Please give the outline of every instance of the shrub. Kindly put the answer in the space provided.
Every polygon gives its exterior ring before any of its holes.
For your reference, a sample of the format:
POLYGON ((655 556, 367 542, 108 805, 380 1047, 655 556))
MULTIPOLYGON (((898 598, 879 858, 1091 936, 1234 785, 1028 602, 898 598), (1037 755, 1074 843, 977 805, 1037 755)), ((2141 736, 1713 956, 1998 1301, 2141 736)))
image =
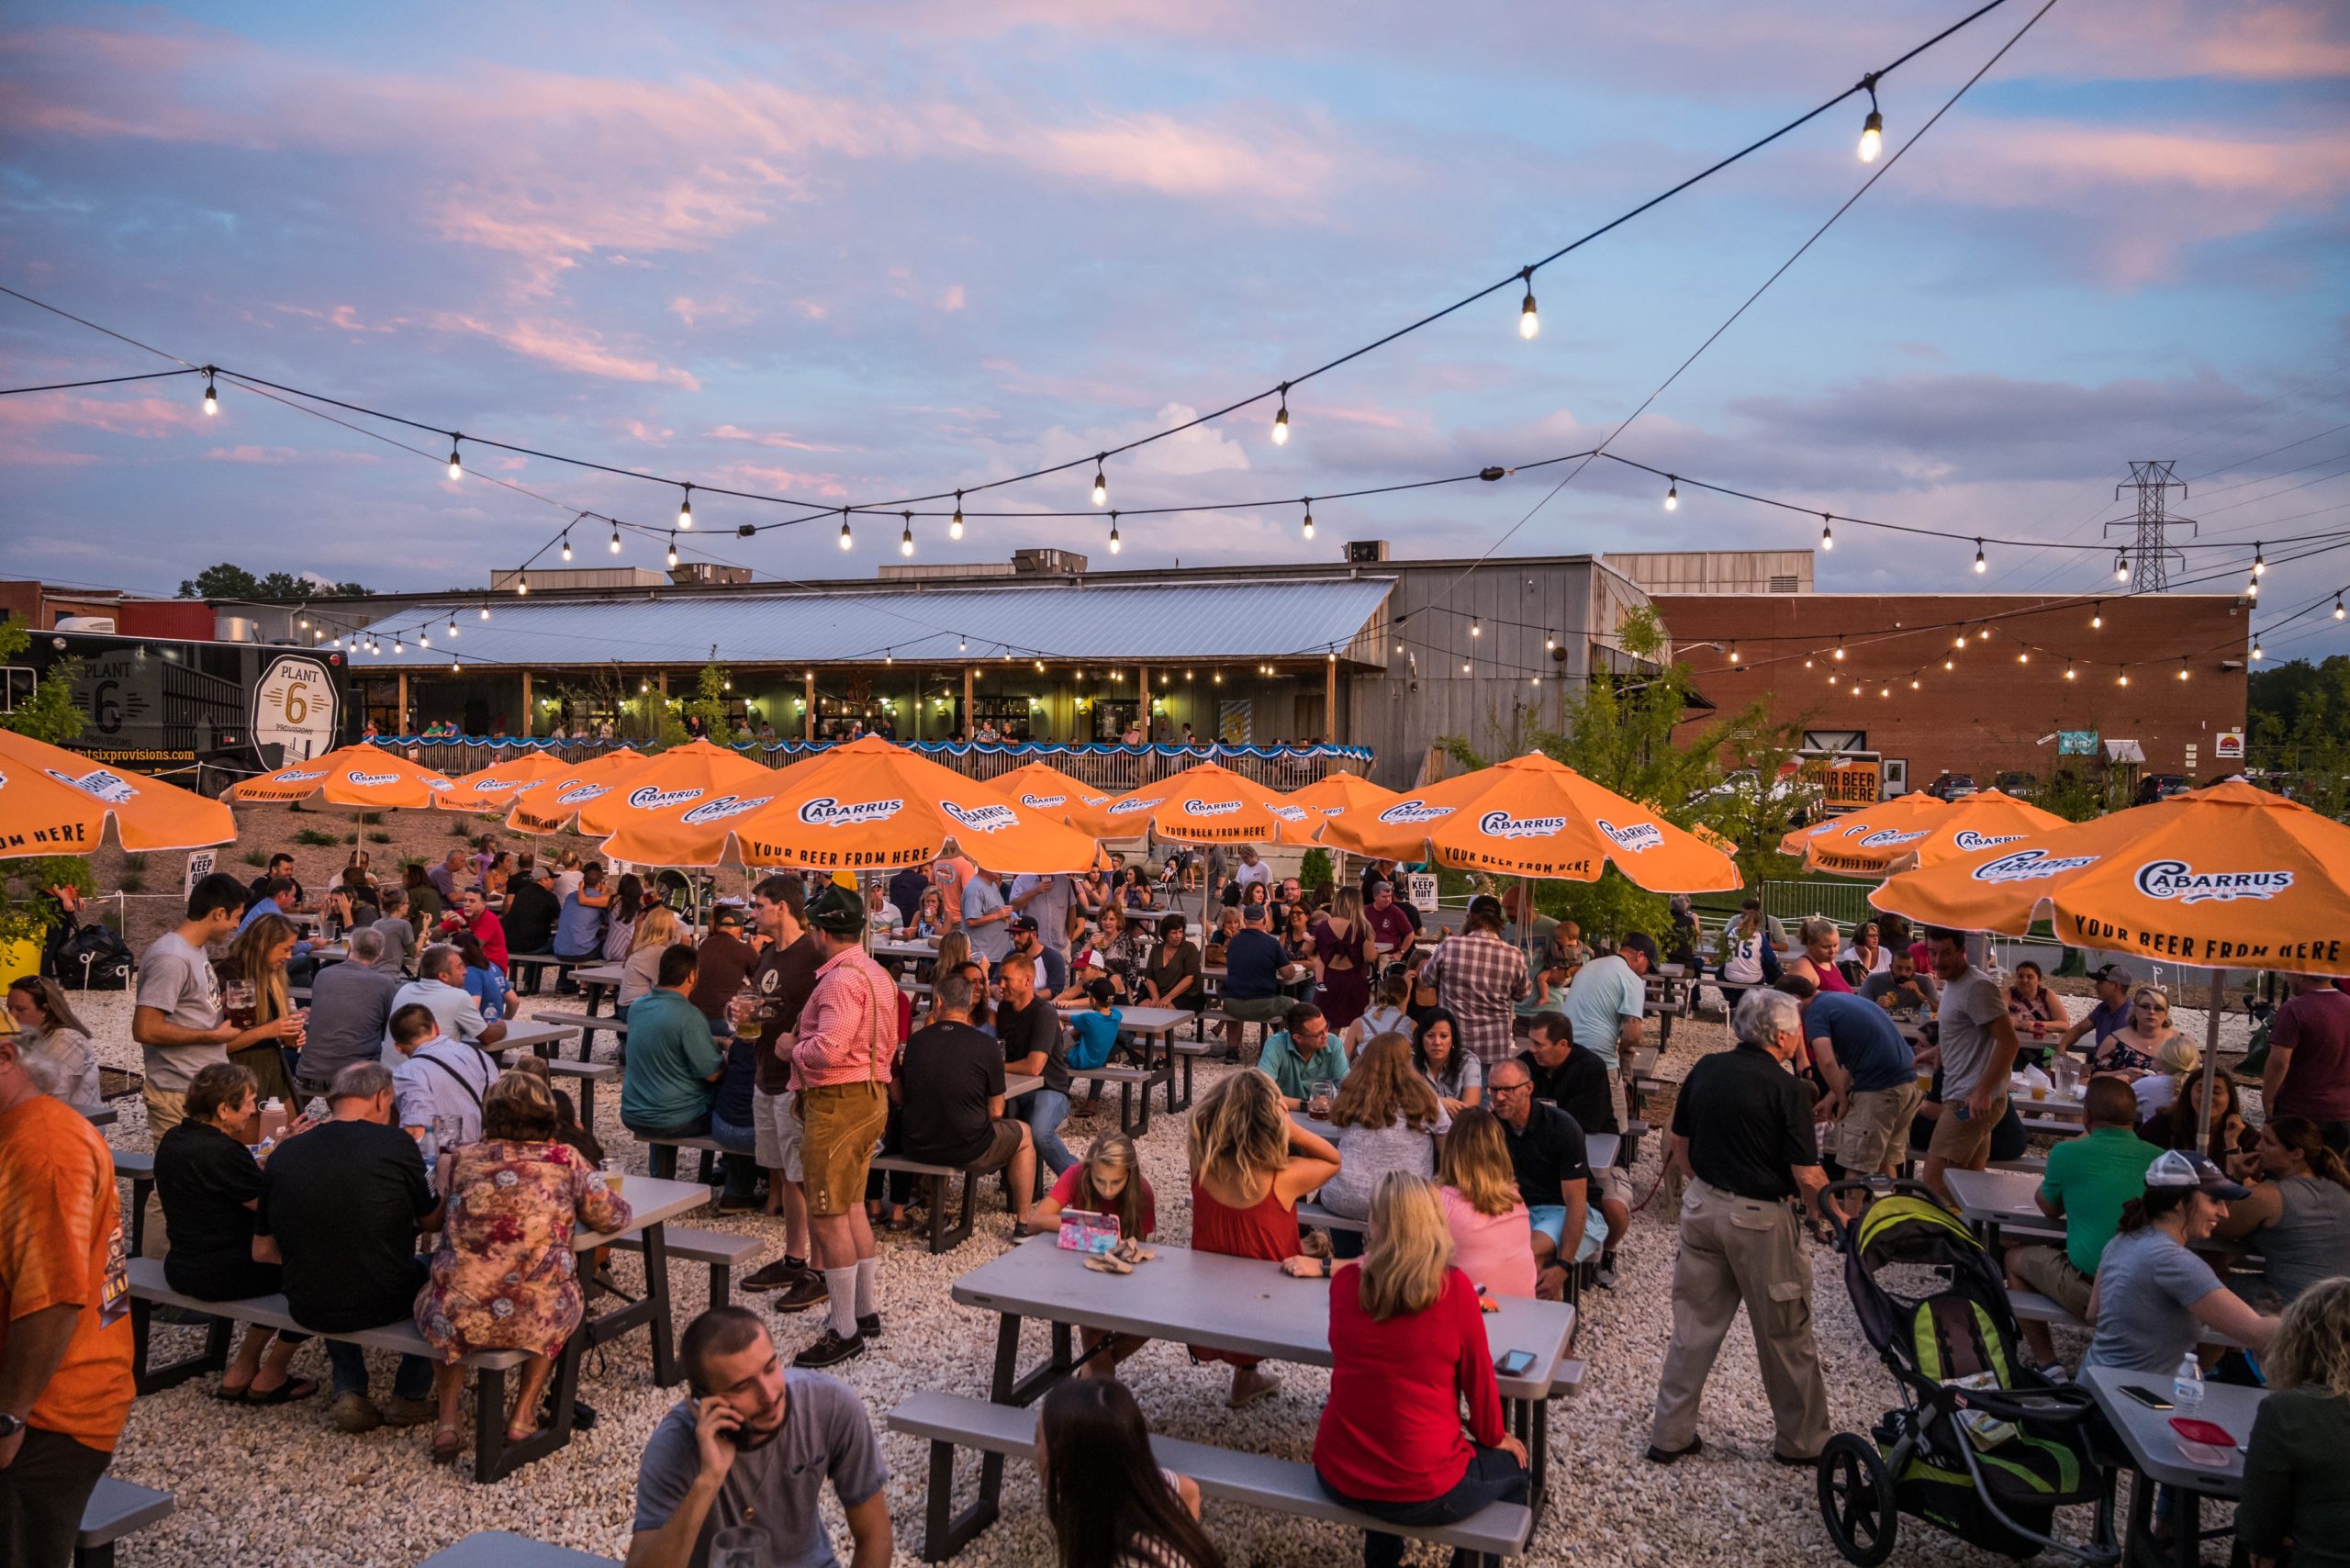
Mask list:
POLYGON ((355 846, 360 842, 359 833, 353 832, 343 835, 342 841, 345 845, 355 846))
POLYGON ((393 843, 393 835, 387 832, 378 831, 372 831, 365 835, 369 843, 378 845, 393 843))
POLYGON ((466 838, 471 836, 471 828, 467 822, 461 818, 453 819, 449 824, 448 836, 458 838, 466 838))
POLYGON ((299 845, 313 846, 333 846, 341 841, 340 836, 332 833, 311 828, 304 828, 297 831, 294 835, 294 842, 299 845))
POLYGON ((382 821, 381 812, 362 812, 358 818, 359 823, 364 826, 372 826, 378 825, 382 821))
POLYGON ((265 851, 255 847, 246 852, 242 857, 245 864, 256 868, 265 868, 268 862, 269 857, 265 851))
POLYGON ((118 890, 124 893, 134 894, 141 892, 146 885, 143 870, 127 866, 118 879, 118 890))
POLYGON ((1328 852, 1319 847, 1307 849, 1301 861, 1299 878, 1302 887, 1308 890, 1331 887, 1334 878, 1334 864, 1328 852))

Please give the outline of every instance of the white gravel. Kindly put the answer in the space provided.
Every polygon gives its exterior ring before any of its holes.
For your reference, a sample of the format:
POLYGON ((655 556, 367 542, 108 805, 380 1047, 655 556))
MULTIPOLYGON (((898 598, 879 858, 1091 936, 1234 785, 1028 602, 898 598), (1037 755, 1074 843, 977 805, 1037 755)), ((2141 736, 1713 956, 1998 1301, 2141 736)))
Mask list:
MULTIPOLYGON (((231 1409, 207 1398, 209 1379, 138 1401, 113 1468, 117 1476, 173 1492, 178 1512, 123 1545, 125 1565, 185 1568, 405 1568, 472 1531, 498 1529, 619 1558, 626 1551, 637 1452, 677 1394, 653 1384, 642 1334, 588 1356, 580 1392, 602 1417, 566 1450, 491 1487, 472 1484, 469 1456, 453 1471, 430 1465, 427 1429, 343 1437, 328 1425, 325 1397, 274 1410, 231 1409)), ((1579 1350, 1591 1365, 1582 1394, 1552 1407, 1552 1496, 1528 1558, 1531 1562, 1815 1565, 1837 1560, 1820 1525, 1810 1475, 1770 1463, 1772 1428, 1746 1327, 1733 1329, 1710 1383, 1701 1428, 1707 1454, 1662 1469, 1642 1460, 1657 1370, 1671 1330, 1672 1222, 1661 1201, 1635 1215, 1615 1290, 1588 1292, 1579 1350)), ((887 1335, 871 1353, 838 1370, 864 1396, 877 1425, 892 1404, 923 1387, 984 1397, 990 1373, 994 1322, 947 1299, 952 1281, 1009 1245, 1009 1216, 992 1209, 962 1249, 934 1259, 912 1237, 883 1239, 882 1307, 887 1335)), ((1307 1459, 1326 1373, 1283 1366, 1281 1396, 1241 1414, 1225 1408, 1225 1372, 1190 1367, 1180 1347, 1159 1343, 1125 1369, 1157 1431, 1307 1459)), ((1838 1428, 1862 1432, 1895 1401, 1892 1382, 1856 1328, 1834 1253, 1815 1252, 1817 1324, 1838 1428)), ((1235 1566, 1356 1562, 1360 1540, 1349 1532, 1211 1502, 1206 1525, 1235 1566)), ((1007 1470, 1003 1519, 957 1559, 968 1564, 1029 1564, 1052 1561, 1032 1472, 1016 1464, 1007 1470)), ((1142 1148, 1168 1242, 1188 1239, 1183 1117, 1157 1114, 1142 1148)), ((902 1562, 917 1560, 927 1445, 885 1435, 891 1512, 902 1562)), ((90 993, 84 1013, 108 1065, 138 1067, 123 994, 90 993)), ((1905 1563, 1995 1562, 1913 1519, 1903 1520, 1899 1560, 1905 1563)), ((1677 1079, 1696 1052, 1728 1044, 1720 1026, 1684 1020, 1662 1071, 1677 1079)), ((703 1304, 703 1270, 673 1270, 678 1327, 703 1304)), ((616 1154, 636 1148, 617 1123, 618 1092, 601 1094, 599 1135, 616 1154)), ((764 1216, 703 1216, 698 1226, 780 1238, 764 1216)), ((121 1147, 146 1147, 143 1116, 132 1101, 110 1136, 121 1147)), ((1063 1133, 1073 1148, 1115 1122, 1114 1101, 1063 1133)), ((1635 1196, 1655 1183, 1663 1138, 1644 1139, 1635 1196)), ((777 1336, 788 1351, 817 1329, 813 1315, 784 1319, 777 1336)), ((169 1355, 193 1330, 159 1330, 158 1351, 169 1355)), ((310 1348, 296 1366, 324 1380, 323 1354, 310 1348)), ((1043 1353, 1043 1329, 1032 1326, 1029 1357, 1043 1353)), ((389 1360, 378 1359, 377 1390, 388 1389, 389 1360)), ((634 1259, 617 1261, 623 1283, 634 1281, 634 1259)), ((834 1516, 835 1538, 845 1559, 848 1536, 834 1516)), ((1410 1561, 1443 1562, 1432 1549, 1410 1561)))

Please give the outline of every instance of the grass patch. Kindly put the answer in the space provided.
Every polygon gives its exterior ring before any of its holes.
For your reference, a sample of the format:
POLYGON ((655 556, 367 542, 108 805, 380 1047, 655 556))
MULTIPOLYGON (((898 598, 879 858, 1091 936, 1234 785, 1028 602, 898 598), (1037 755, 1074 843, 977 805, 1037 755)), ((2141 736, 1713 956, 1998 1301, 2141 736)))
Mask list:
POLYGON ((382 818, 381 812, 363 812, 359 816, 358 821, 362 826, 373 826, 380 824, 382 818))
POLYGON ((145 888, 146 880, 143 871, 127 866, 118 879, 118 889, 122 893, 134 894, 141 892, 145 888))
POLYGON ((304 828, 294 834, 294 842, 299 845, 314 846, 330 846, 341 842, 337 834, 312 828, 304 828))
POLYGON ((365 835, 368 842, 376 845, 384 845, 393 842, 393 835, 387 832, 378 831, 372 831, 365 835))
POLYGON ((466 838, 470 836, 470 828, 468 823, 462 820, 453 820, 449 825, 448 836, 458 838, 466 838))
POLYGON ((345 845, 355 846, 360 842, 360 835, 355 832, 343 834, 342 841, 345 845))
POLYGON ((265 851, 256 848, 246 852, 242 857, 245 864, 257 868, 266 868, 269 857, 265 851))

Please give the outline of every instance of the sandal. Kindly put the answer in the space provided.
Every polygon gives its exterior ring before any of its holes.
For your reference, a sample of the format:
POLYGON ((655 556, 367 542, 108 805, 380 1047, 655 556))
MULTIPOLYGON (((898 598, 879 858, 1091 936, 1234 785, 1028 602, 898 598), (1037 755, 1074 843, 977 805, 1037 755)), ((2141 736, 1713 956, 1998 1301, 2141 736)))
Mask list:
POLYGON ((431 1454, 432 1463, 445 1465, 453 1463, 461 1451, 462 1437, 458 1428, 448 1427, 436 1428, 431 1440, 431 1454))
POLYGON ((535 1425, 519 1431, 510 1424, 506 1428, 505 1436, 509 1444, 518 1444, 528 1441, 540 1435, 542 1428, 535 1425))
POLYGON ((231 1389, 223 1383, 213 1393, 211 1397, 217 1401, 233 1404, 244 1404, 248 1398, 250 1384, 231 1389))
POLYGON ((249 1388, 243 1393, 242 1403, 257 1406, 280 1406, 308 1398, 319 1392, 320 1385, 316 1380, 289 1378, 275 1388, 263 1392, 249 1388))

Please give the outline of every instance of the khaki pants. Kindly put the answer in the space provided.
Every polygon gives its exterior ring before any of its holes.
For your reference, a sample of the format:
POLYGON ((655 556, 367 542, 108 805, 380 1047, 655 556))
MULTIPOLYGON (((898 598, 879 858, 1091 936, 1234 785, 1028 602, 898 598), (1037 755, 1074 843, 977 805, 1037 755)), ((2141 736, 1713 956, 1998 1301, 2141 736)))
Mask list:
POLYGON ((1792 1205, 1740 1198, 1694 1179, 1681 1207, 1680 1241, 1673 1288, 1673 1333, 1665 1357, 1652 1417, 1651 1445, 1667 1452, 1685 1449, 1695 1439, 1701 1394, 1724 1338, 1742 1303, 1746 1308, 1774 1420, 1777 1453, 1793 1459, 1816 1457, 1831 1435, 1827 1394, 1811 1324, 1809 1267, 1800 1244, 1800 1218, 1792 1205))
MULTIPOLYGON (((161 1091, 150 1082, 142 1086, 142 1100, 147 1114, 151 1148, 159 1143, 164 1134, 185 1119, 185 1093, 161 1091)), ((162 1259, 167 1252, 164 1218, 158 1192, 151 1186, 144 1207, 141 1254, 149 1259, 162 1259)))

